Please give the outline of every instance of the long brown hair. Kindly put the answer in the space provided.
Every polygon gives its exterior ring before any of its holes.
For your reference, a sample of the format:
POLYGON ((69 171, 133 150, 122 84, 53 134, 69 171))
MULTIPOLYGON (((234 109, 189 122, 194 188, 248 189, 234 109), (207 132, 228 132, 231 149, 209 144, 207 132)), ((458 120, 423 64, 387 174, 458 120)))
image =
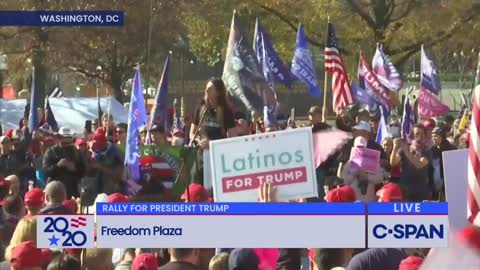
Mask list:
MULTIPOLYGON (((233 115, 233 113, 227 102, 227 90, 225 85, 222 79, 218 78, 212 78, 206 83, 210 82, 214 85, 216 90, 217 96, 217 101, 216 116, 218 123, 222 124, 222 128, 226 133, 225 126, 225 121, 224 123, 225 116, 232 115, 233 115)), ((207 109, 205 105, 203 109, 207 109)), ((203 103, 206 103, 205 99, 203 103)))

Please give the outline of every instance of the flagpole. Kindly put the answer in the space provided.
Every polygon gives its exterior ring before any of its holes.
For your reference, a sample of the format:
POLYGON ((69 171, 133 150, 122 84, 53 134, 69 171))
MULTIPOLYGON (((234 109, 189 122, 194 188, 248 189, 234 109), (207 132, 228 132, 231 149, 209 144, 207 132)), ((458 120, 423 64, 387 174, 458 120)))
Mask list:
POLYGON ((149 21, 148 37, 147 46, 147 61, 146 76, 145 85, 147 86, 144 88, 148 90, 149 86, 149 76, 150 56, 151 46, 152 26, 152 20, 153 6, 153 2, 154 1, 150 0, 150 4, 149 21))
MULTIPOLYGON (((99 102, 99 107, 101 108, 100 104, 99 91, 99 78, 101 71, 102 73, 102 68, 101 66, 97 66, 96 70, 98 75, 96 79, 95 80, 96 96, 98 104, 99 102)), ((100 128, 101 126, 101 119, 102 115, 100 115, 100 111, 98 111, 97 114, 97 128, 100 128)))
MULTIPOLYGON (((327 112, 327 102, 328 84, 327 86, 328 78, 328 74, 327 69, 325 64, 324 84, 324 90, 323 103, 322 116, 323 122, 325 122, 326 124, 327 118, 326 120, 327 112)), ((326 42, 328 42, 328 26, 330 22, 330 18, 328 15, 327 30, 327 37, 326 42)), ((325 60, 326 58, 326 53, 325 55, 325 60)), ((324 61, 325 63, 326 65, 326 61, 324 61)))

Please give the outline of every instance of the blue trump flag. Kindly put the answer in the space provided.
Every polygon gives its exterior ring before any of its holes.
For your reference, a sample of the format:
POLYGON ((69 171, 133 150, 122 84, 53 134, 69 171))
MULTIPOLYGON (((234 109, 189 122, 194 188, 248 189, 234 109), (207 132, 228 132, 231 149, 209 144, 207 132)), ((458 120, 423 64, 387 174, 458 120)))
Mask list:
POLYGON ((373 107, 376 103, 376 101, 359 85, 352 83, 352 85, 351 86, 355 101, 359 104, 365 104, 371 107, 373 107))
POLYGON ((58 131, 59 127, 57 122, 50 105, 48 97, 46 100, 45 111, 45 125, 47 125, 49 130, 58 131))
POLYGON ((173 125, 171 134, 173 135, 176 133, 174 132, 183 131, 184 126, 181 119, 180 118, 180 114, 178 106, 178 100, 175 98, 173 102, 173 125))
POLYGON ((299 79, 303 82, 308 85, 309 89, 310 95, 314 97, 321 97, 321 90, 316 77, 316 72, 315 68, 313 64, 312 56, 302 24, 299 24, 297 35, 296 46, 293 57, 292 62, 291 72, 299 79))
MULTIPOLYGON (((167 108, 168 106, 167 100, 168 96, 168 79, 170 58, 170 54, 168 54, 164 64, 164 68, 162 74, 157 90, 155 98, 155 102, 151 110, 150 115, 148 129, 149 129, 155 124, 163 127, 168 134, 171 128, 169 125, 167 108)), ((147 136, 148 139, 151 136, 147 136)))
MULTIPOLYGON (((292 86, 294 79, 292 75, 287 67, 282 61, 274 49, 269 36, 267 32, 263 28, 260 23, 257 17, 254 38, 254 50, 256 54, 258 62, 260 63, 265 74, 267 69, 269 73, 271 73, 270 77, 274 79, 274 80, 283 84, 289 88, 292 86)), ((269 79, 266 74, 265 76, 270 85, 271 84, 269 79)))
POLYGON ((439 76, 438 71, 433 61, 429 58, 424 49, 422 44, 421 51, 421 86, 422 86, 437 96, 441 90, 441 84, 439 76))
POLYGON ((35 69, 33 66, 32 71, 31 90, 30 107, 28 119, 28 129, 30 134, 34 131, 38 129, 39 125, 38 110, 37 111, 38 105, 38 94, 36 90, 35 83, 35 69))
POLYGON ((128 117, 128 122, 127 137, 125 153, 125 166, 127 166, 130 174, 133 179, 138 181, 141 177, 140 170, 140 163, 139 144, 138 129, 144 125, 145 125, 147 119, 142 86, 141 79, 140 71, 138 69, 135 74, 131 96, 129 112, 128 117))
POLYGON ((264 110, 263 114, 264 124, 265 128, 269 127, 273 127, 276 123, 277 121, 276 117, 276 113, 271 111, 267 106, 264 106, 264 110))

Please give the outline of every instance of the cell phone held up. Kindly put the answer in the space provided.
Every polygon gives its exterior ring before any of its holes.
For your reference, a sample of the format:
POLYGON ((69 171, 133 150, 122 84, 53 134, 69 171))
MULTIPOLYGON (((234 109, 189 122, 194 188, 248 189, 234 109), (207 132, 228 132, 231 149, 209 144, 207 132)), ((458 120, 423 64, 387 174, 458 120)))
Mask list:
POLYGON ((85 130, 87 133, 88 134, 92 133, 93 132, 92 129, 92 120, 86 120, 85 123, 85 130))

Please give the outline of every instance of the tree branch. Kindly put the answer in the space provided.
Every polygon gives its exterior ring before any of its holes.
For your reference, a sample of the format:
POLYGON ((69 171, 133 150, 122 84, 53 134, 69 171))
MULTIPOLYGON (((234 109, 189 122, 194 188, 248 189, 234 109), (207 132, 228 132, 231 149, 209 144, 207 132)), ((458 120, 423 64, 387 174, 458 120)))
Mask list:
MULTIPOLYGON (((292 30, 296 32, 298 29, 298 25, 299 21, 295 19, 295 22, 293 22, 285 15, 276 10, 265 5, 259 3, 255 1, 251 1, 262 9, 274 15, 289 26, 292 30)), ((311 39, 307 35, 307 41, 313 45, 323 48, 324 48, 324 44, 311 39)))
POLYGON ((385 18, 386 21, 391 22, 391 18, 393 14, 397 7, 395 0, 391 0, 388 5, 386 9, 387 9, 387 12, 385 18))
MULTIPOLYGON (((253 0, 252 3, 253 3, 258 6, 262 9, 271 14, 272 14, 288 25, 294 32, 297 32, 298 28, 298 21, 297 19, 295 23, 290 20, 287 16, 274 9, 259 3, 253 0)), ((322 42, 318 42, 312 39, 307 35, 307 41, 311 44, 321 48, 325 48, 325 44, 322 42)), ((338 48, 340 52, 341 53, 347 55, 350 53, 350 52, 342 48, 338 48)), ((320 33, 319 36, 321 36, 320 33)))
POLYGON ((473 11, 466 15, 467 16, 462 16, 462 19, 452 24, 452 26, 446 31, 440 31, 433 35, 433 38, 430 36, 422 40, 412 44, 406 46, 391 50, 389 54, 394 55, 399 54, 405 52, 409 52, 412 50, 416 50, 420 49, 422 44, 429 46, 435 45, 439 42, 443 41, 452 36, 455 31, 464 24, 478 16, 478 14, 473 11))
POLYGON ((69 68, 72 71, 77 72, 91 78, 97 78, 102 79, 98 73, 93 73, 82 67, 70 65, 69 68))
POLYGON ((27 49, 14 51, 11 51, 1 52, 1 54, 9 55, 12 54, 25 54, 31 52, 31 48, 27 49))
POLYGON ((390 20, 390 23, 398 21, 402 19, 408 15, 415 7, 417 3, 416 0, 409 0, 409 2, 405 5, 407 5, 404 11, 398 14, 397 14, 396 18, 392 17, 390 20))
POLYGON ((353 10, 368 24, 371 29, 376 29, 376 23, 374 20, 367 11, 365 11, 359 3, 354 0, 346 0, 346 1, 353 10))

